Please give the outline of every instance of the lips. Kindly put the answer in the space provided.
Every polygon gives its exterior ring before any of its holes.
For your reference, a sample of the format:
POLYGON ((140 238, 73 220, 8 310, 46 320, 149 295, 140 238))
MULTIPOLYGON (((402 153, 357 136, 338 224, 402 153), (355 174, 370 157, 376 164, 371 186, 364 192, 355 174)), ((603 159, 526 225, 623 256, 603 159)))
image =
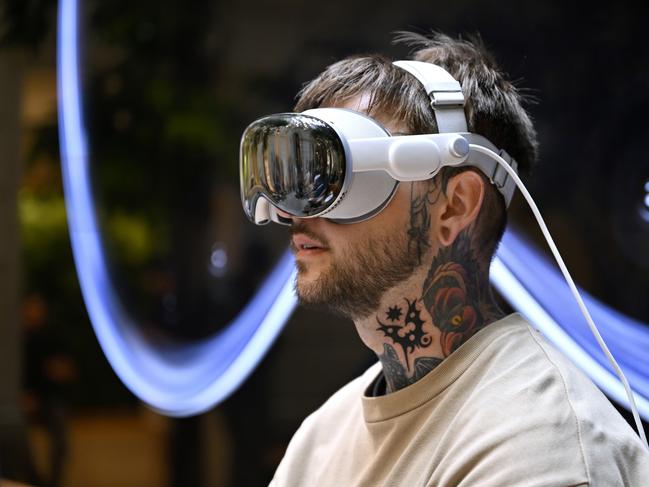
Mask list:
POLYGON ((293 248, 297 253, 301 254, 314 253, 326 250, 326 248, 323 244, 318 241, 303 234, 295 234, 292 239, 292 244, 293 248))

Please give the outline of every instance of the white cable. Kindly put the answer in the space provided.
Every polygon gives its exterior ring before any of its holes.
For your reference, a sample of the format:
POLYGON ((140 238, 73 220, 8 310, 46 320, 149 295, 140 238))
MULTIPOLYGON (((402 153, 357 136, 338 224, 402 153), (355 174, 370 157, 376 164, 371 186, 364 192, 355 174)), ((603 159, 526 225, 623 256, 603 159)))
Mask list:
POLYGON ((601 349, 609 361, 623 385, 627 394, 638 432, 643 443, 649 449, 645 433, 635 402, 633 394, 626 378, 608 348, 600 334, 569 272, 532 197, 517 174, 504 159, 494 152, 487 148, 476 144, 470 144, 470 149, 486 155, 494 159, 506 170, 508 174, 514 181, 527 201, 554 256, 564 277, 588 324, 601 349))

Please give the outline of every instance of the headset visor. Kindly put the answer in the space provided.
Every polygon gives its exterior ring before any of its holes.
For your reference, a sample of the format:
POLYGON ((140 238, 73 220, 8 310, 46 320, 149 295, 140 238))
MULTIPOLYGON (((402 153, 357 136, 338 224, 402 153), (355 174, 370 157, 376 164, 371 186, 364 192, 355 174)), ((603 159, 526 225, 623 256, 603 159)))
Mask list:
POLYGON ((334 202, 342 190, 346 167, 344 146, 335 130, 321 119, 293 112, 265 117, 256 121, 245 130, 241 140, 240 157, 241 195, 246 215, 253 221, 258 197, 265 197, 272 205, 294 216, 305 217, 320 214, 334 202))

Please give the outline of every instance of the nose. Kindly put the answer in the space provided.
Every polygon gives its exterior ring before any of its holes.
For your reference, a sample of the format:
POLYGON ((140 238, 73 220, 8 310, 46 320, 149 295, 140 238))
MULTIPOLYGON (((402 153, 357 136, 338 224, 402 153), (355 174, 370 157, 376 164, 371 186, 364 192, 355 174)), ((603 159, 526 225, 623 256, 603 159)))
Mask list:
POLYGON ((275 208, 275 212, 280 224, 292 225, 296 223, 299 219, 299 218, 292 215, 281 210, 277 208, 275 208))
POLYGON ((281 217, 285 219, 292 219, 293 217, 293 216, 277 208, 275 209, 276 213, 281 217))

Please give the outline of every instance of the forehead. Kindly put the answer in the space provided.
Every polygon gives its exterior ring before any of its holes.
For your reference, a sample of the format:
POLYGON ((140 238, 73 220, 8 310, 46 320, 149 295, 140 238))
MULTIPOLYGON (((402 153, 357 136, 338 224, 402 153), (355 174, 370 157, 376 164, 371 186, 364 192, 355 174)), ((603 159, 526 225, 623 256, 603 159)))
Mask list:
MULTIPOLYGON (((384 111, 380 111, 374 110, 370 117, 382 124, 392 135, 401 135, 408 134, 409 130, 407 124, 403 121, 392 117, 384 111)), ((334 108, 344 108, 360 112, 369 116, 369 108, 372 101, 372 94, 365 92, 342 101, 329 105, 334 108)))

